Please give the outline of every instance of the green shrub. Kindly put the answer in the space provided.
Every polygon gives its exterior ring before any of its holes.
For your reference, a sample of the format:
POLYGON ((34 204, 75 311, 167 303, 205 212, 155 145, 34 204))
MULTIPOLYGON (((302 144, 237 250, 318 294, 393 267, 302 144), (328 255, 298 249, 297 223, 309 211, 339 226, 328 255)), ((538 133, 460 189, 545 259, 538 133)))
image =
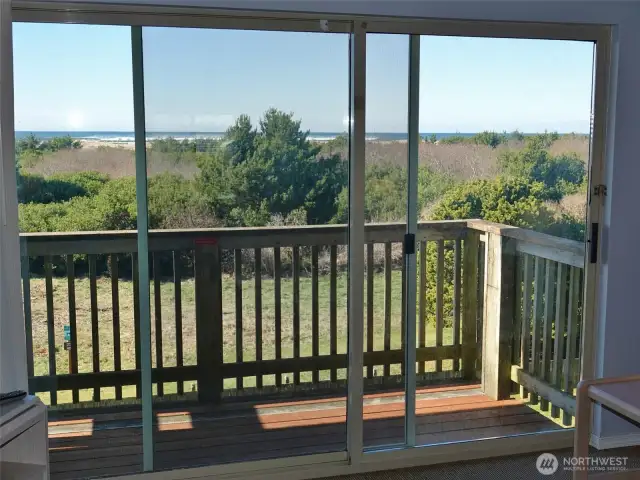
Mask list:
POLYGON ((25 152, 33 152, 41 150, 42 141, 36 136, 32 133, 29 133, 26 137, 16 140, 15 145, 15 154, 18 156, 22 155, 25 152))
POLYGON ((19 224, 21 232, 52 232, 59 231, 60 219, 69 214, 69 207, 68 203, 51 203, 47 204, 33 203, 28 204, 19 204, 19 224))
POLYGON ((212 152, 219 146, 221 140, 214 138, 204 138, 186 139, 178 140, 172 137, 152 139, 149 145, 149 152, 169 153, 176 154, 174 158, 179 159, 188 156, 188 154, 212 152))
POLYGON ((576 192, 585 179, 586 175, 584 162, 580 159, 576 153, 572 153, 555 156, 551 155, 547 149, 557 138, 558 134, 542 134, 527 138, 525 149, 514 151, 505 151, 498 156, 498 164, 502 173, 507 176, 524 179, 531 182, 539 182, 544 185, 546 198, 557 201, 567 194, 576 192))
POLYGON ((380 222, 401 221, 406 218, 407 210, 407 169, 393 165, 373 165, 366 168, 365 177, 365 217, 368 222, 380 222))
MULTIPOLYGON (((499 177, 491 180, 475 180, 453 186, 443 197, 432 211, 431 219, 436 220, 446 220, 480 218, 491 221, 573 238, 580 234, 580 226, 567 215, 558 218, 546 205, 545 185, 539 182, 529 182, 522 178, 509 178, 499 177)), ((435 321, 436 303, 436 290, 433 282, 437 275, 437 247, 435 242, 427 242, 427 279, 426 308, 427 320, 431 322, 435 321)), ((449 322, 452 314, 451 307, 453 300, 453 261, 454 253, 453 242, 444 242, 444 319, 449 322)))
POLYGON ((500 177, 490 180, 477 180, 457 185, 447 192, 432 212, 432 220, 441 220, 480 218, 490 221, 542 231, 546 231, 553 222, 553 214, 545 205, 546 196, 544 183, 536 182, 530 183, 521 178, 509 178, 500 177))
POLYGON ((337 155, 326 157, 320 155, 321 148, 308 140, 308 133, 301 130, 299 121, 293 119, 293 115, 270 109, 263 116, 258 130, 253 129, 247 116, 242 116, 229 128, 223 141, 216 152, 198 157, 199 174, 196 179, 198 189, 217 218, 224 219, 226 225, 247 226, 266 221, 274 214, 286 215, 295 209, 302 208, 307 212, 307 222, 312 224, 325 223, 334 217, 336 210, 335 199, 346 184, 347 173, 345 162, 337 155))
POLYGON ((442 173, 437 172, 426 166, 420 166, 418 170, 418 211, 420 211, 429 205, 438 200, 451 188, 455 185, 455 180, 452 176, 442 173))
MULTIPOLYGON (((407 207, 407 170, 395 165, 368 165, 365 170, 365 219, 366 223, 400 221, 406 217, 407 207)), ((347 223, 349 211, 348 198, 348 188, 344 187, 338 196, 336 202, 336 213, 333 219, 333 223, 347 223)))
POLYGON ((42 176, 33 174, 25 174, 19 173, 17 181, 18 187, 18 199, 19 203, 37 203, 42 204, 63 202, 77 196, 83 196, 87 194, 86 190, 82 186, 60 179, 46 179, 42 176))
POLYGON ((100 219, 102 226, 101 230, 131 230, 137 228, 137 216, 136 193, 135 178, 128 177, 113 180, 107 183, 95 197, 91 197, 95 202, 94 208, 96 213, 100 219))
POLYGON ((480 145, 486 145, 492 148, 495 148, 502 143, 506 142, 506 136, 493 131, 483 131, 471 137, 470 142, 480 145))
POLYGON ((88 171, 86 172, 64 173, 57 173, 47 177, 47 180, 52 181, 60 181, 75 185, 81 188, 85 191, 85 195, 96 195, 110 179, 108 175, 98 172, 88 171))
POLYGON ((57 231, 94 231, 136 229, 136 211, 135 178, 124 178, 107 182, 96 196, 78 196, 63 202, 45 204, 39 203, 32 203, 20 205, 20 227, 22 232, 57 231))
POLYGON ((151 228, 173 229, 180 228, 192 228, 197 227, 201 228, 219 226, 220 223, 209 209, 204 198, 198 191, 194 182, 176 174, 165 173, 150 178, 148 186, 149 224, 151 228))
POLYGON ((507 140, 511 140, 520 142, 525 140, 525 136, 523 133, 516 129, 516 130, 513 131, 507 134, 505 134, 507 140))
POLYGON ((109 179, 106 175, 95 172, 70 173, 56 174, 46 178, 40 175, 32 174, 24 174, 19 172, 17 181, 18 185, 18 201, 21 203, 57 203, 67 201, 75 197, 91 195, 96 195, 109 179))
POLYGON ((70 135, 59 137, 53 137, 48 140, 43 140, 31 133, 23 138, 16 140, 15 145, 15 152, 18 157, 25 153, 44 152, 55 152, 64 149, 78 149, 82 148, 82 142, 78 140, 74 140, 70 135))
MULTIPOLYGON (((392 222, 403 221, 407 215, 408 193, 407 170, 399 166, 388 164, 384 165, 368 165, 365 170, 365 221, 369 223, 376 222, 392 222)), ((456 183, 451 176, 436 172, 427 166, 420 166, 418 170, 418 212, 440 198, 456 183)), ((346 187, 336 199, 337 211, 333 223, 345 223, 348 218, 348 190, 346 187)))
POLYGON ((70 135, 59 137, 54 137, 47 141, 43 142, 43 149, 47 151, 55 152, 64 149, 78 149, 82 148, 82 142, 78 140, 74 140, 70 135))
POLYGON ((469 138, 461 135, 449 135, 451 136, 444 137, 439 140, 440 145, 441 144, 459 144, 468 142, 469 138))

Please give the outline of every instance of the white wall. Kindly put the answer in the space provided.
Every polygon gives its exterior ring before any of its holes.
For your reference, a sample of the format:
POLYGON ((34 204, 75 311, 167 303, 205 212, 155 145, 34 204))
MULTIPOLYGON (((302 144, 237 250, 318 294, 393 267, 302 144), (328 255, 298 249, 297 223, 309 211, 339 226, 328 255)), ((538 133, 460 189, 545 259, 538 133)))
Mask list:
MULTIPOLYGON (((614 100, 610 114, 609 157, 606 167, 606 174, 609 194, 605 208, 605 214, 602 251, 603 257, 602 280, 599 298, 601 303, 597 349, 597 377, 606 377, 640 373, 640 316, 636 300, 639 294, 640 252, 637 239, 640 232, 640 216, 638 212, 638 182, 640 178, 640 160, 638 148, 638 133, 640 129, 640 96, 637 89, 640 84, 640 29, 637 23, 638 17, 635 13, 634 22, 629 21, 620 25, 616 32, 614 54, 616 58, 617 70, 614 77, 614 100)), ((622 420, 607 412, 596 411, 593 434, 606 444, 614 445, 619 441, 625 442, 620 436, 625 434, 634 435, 627 443, 640 444, 640 429, 632 427, 622 420)))
MULTIPOLYGON (((314 12, 439 18, 610 24, 616 25, 616 37, 614 57, 614 79, 610 118, 607 173, 608 196, 603 227, 603 264, 599 301, 602 308, 598 315, 598 353, 596 361, 598 375, 607 376, 640 373, 640 329, 640 315, 637 299, 640 295, 640 249, 637 244, 640 237, 640 220, 638 195, 640 176, 640 93, 640 5, 633 2, 599 1, 483 1, 428 1, 422 0, 398 1, 246 0, 135 0, 135 2, 121 0, 115 3, 175 4, 221 8, 234 8, 314 12)), ((596 415, 595 434, 601 437, 640 432, 606 413, 601 417, 596 415)), ((24 3, 19 0, 14 0, 14 4, 24 3)))

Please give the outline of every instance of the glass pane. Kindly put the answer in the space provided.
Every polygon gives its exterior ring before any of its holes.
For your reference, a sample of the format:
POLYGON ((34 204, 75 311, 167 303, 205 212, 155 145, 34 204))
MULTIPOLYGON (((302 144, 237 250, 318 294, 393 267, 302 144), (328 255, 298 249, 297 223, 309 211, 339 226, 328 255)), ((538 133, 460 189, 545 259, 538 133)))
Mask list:
POLYGON ((139 366, 136 344, 138 329, 135 232, 121 237, 122 230, 136 230, 135 160, 132 140, 133 119, 130 28, 106 26, 39 24, 14 24, 14 42, 16 149, 20 227, 23 250, 22 267, 31 390, 49 405, 49 435, 51 474, 63 478, 81 478, 139 472, 141 468, 140 412, 134 372, 139 366), (112 412, 107 420, 97 420, 106 409, 112 412))
POLYGON ((364 447, 375 447, 404 442, 404 379, 401 362, 404 357, 403 339, 404 295, 403 247, 402 242, 406 228, 407 196, 407 177, 408 61, 409 37, 405 35, 388 35, 368 34, 367 39, 367 69, 365 195, 365 232, 371 233, 385 224, 383 241, 370 242, 365 247, 366 256, 364 326, 365 367, 364 372, 364 447))
POLYGON ((151 237, 172 239, 151 253, 152 361, 167 381, 154 385, 156 430, 154 437, 156 470, 338 451, 346 448, 345 404, 347 355, 347 233, 345 223, 348 215, 347 172, 348 135, 344 133, 349 105, 348 35, 332 34, 162 28, 143 29, 150 223, 151 237))
MULTIPOLYGON (((525 387, 541 380, 571 395, 579 375, 582 258, 567 259, 567 244, 556 237, 571 239, 578 248, 583 244, 590 135, 593 44, 558 41, 423 36, 421 40, 421 63, 420 132, 424 132, 420 147, 418 200, 423 221, 483 219, 470 226, 450 224, 438 240, 422 242, 418 256, 418 351, 432 352, 436 361, 418 362, 417 444, 430 444, 554 430, 572 425, 572 417, 545 399, 528 393, 525 387), (488 229, 494 221, 522 229, 517 235, 488 229), (518 384, 511 381, 512 366, 520 367, 518 384), (513 341, 499 343, 497 329, 513 341), (524 239, 526 235, 535 240, 536 249, 524 239)), ((420 230, 436 234, 443 224, 423 224, 420 230)))

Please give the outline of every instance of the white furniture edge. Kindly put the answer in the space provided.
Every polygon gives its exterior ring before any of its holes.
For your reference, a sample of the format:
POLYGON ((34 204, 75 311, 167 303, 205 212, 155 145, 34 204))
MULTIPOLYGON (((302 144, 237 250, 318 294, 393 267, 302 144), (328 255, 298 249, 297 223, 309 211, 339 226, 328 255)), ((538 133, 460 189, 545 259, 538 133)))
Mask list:
POLYGON ((636 446, 640 446, 640 433, 635 434, 629 434, 610 436, 599 436, 592 434, 591 437, 591 445, 599 450, 636 446))

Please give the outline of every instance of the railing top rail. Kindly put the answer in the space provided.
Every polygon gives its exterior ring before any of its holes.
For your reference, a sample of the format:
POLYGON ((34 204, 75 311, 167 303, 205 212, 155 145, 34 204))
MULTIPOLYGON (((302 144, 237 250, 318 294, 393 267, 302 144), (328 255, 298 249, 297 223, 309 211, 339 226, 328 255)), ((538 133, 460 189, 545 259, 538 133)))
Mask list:
MULTIPOLYGON (((155 251, 190 249, 199 244, 214 244, 227 249, 282 247, 298 245, 310 246, 335 245, 345 245, 347 241, 347 225, 342 224, 334 225, 288 226, 245 228, 224 228, 161 230, 150 230, 149 235, 149 249, 155 251)), ((28 255, 99 254, 133 252, 137 251, 137 230, 130 231, 25 233, 20 235, 24 245, 23 252, 28 255)), ((421 222, 418 227, 417 240, 451 240, 463 237, 466 231, 466 221, 462 220, 421 222)), ((365 242, 401 242, 406 229, 405 223, 380 223, 365 225, 365 242)))
POLYGON ((584 266, 585 253, 585 247, 583 243, 576 241, 551 235, 538 232, 531 230, 477 219, 467 220, 468 229, 495 234, 515 239, 517 241, 516 246, 517 251, 548 259, 569 265, 581 268, 584 266))
MULTIPOLYGON (((149 235, 149 247, 151 251, 185 250, 192 249, 198 244, 217 245, 226 249, 284 247, 297 245, 304 246, 343 245, 347 244, 347 224, 333 225, 285 226, 191 229, 167 230, 150 230, 149 235)), ((464 238, 468 229, 505 236, 517 240, 516 251, 578 267, 584 266, 585 246, 579 242, 521 228, 480 220, 464 220, 427 221, 418 223, 417 240, 449 240, 464 238)), ((24 233, 20 235, 23 246, 23 254, 30 255, 100 254, 137 252, 137 230, 124 231, 24 233)), ((365 225, 365 242, 370 243, 401 242, 406 229, 406 223, 377 223, 365 225)))

